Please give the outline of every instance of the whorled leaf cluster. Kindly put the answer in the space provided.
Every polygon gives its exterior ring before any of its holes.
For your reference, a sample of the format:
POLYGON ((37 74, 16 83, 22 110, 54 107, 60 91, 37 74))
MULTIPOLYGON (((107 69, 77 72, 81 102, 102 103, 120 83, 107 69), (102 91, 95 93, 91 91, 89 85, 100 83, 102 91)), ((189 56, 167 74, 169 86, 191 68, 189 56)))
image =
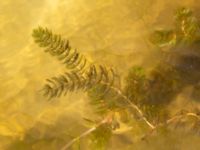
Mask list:
POLYGON ((49 98, 61 96, 62 94, 64 95, 71 91, 72 92, 78 90, 82 90, 86 91, 97 85, 102 84, 107 87, 113 85, 115 81, 116 77, 115 71, 111 68, 106 67, 102 65, 93 64, 89 62, 86 58, 75 49, 72 49, 70 45, 68 40, 66 40, 62 39, 60 35, 54 34, 49 30, 47 28, 45 29, 41 27, 38 27, 38 28, 34 30, 32 34, 34 38, 36 43, 41 47, 45 47, 45 52, 49 53, 53 56, 56 56, 59 60, 65 64, 68 70, 68 71, 61 75, 47 79, 47 82, 44 87, 44 93, 45 95, 51 97, 49 98))
POLYGON ((44 51, 51 54, 53 56, 57 57, 58 59, 58 60, 62 61, 64 65, 66 65, 67 68, 72 70, 76 72, 82 73, 84 72, 88 62, 86 58, 82 55, 75 49, 72 49, 72 48, 69 43, 69 41, 61 38, 61 35, 53 34, 50 30, 46 28, 38 27, 37 29, 33 30, 33 32, 32 36, 33 36, 35 41, 40 47, 44 47, 45 49, 44 51))
POLYGON ((195 42, 199 42, 200 38, 200 27, 198 19, 195 17, 193 12, 191 9, 183 7, 183 8, 178 9, 175 11, 174 18, 175 18, 174 22, 174 26, 173 28, 165 29, 161 28, 154 30, 150 37, 150 41, 155 45, 162 49, 169 48, 174 48, 174 46, 181 45, 179 44, 186 46, 195 42))
POLYGON ((150 37, 150 42, 155 46, 161 50, 161 59, 155 67, 149 71, 148 76, 145 72, 141 67, 135 67, 131 68, 128 75, 126 79, 125 93, 130 99, 140 107, 148 119, 158 122, 166 119, 168 112, 164 109, 175 99, 177 95, 181 93, 183 89, 189 86, 194 87, 194 91, 192 95, 196 100, 200 99, 199 94, 197 94, 199 91, 198 86, 199 88, 200 79, 199 77, 200 73, 199 68, 200 70, 200 45, 198 44, 200 39, 200 24, 198 20, 190 9, 186 8, 179 8, 175 13, 175 24, 174 28, 170 29, 158 29, 153 32, 150 37))
POLYGON ((106 87, 113 84, 115 79, 115 75, 113 69, 111 69, 107 70, 105 67, 101 66, 102 65, 96 66, 92 65, 88 71, 84 74, 78 74, 77 72, 73 71, 64 73, 64 74, 57 77, 53 77, 49 79, 47 79, 47 82, 44 87, 44 93, 46 96, 50 96, 50 98, 55 97, 61 96, 62 94, 65 95, 69 92, 72 92, 77 90, 81 90, 86 91, 90 89, 96 85, 102 84, 106 87), (98 67, 98 71, 97 69, 98 67))

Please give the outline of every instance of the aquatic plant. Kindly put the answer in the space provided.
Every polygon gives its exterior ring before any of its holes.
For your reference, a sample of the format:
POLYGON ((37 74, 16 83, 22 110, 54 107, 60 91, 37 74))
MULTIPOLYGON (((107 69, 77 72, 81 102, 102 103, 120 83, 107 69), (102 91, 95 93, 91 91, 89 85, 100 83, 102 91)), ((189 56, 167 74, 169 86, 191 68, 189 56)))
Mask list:
MULTIPOLYGON (((89 60, 77 50, 72 48, 68 40, 62 39, 61 35, 54 34, 47 28, 39 27, 33 30, 33 36, 36 42, 39 46, 44 48, 46 52, 55 57, 66 66, 66 73, 48 79, 43 89, 44 95, 51 99, 72 92, 83 91, 87 93, 90 105, 94 110, 103 120, 91 120, 85 118, 85 121, 90 122, 94 126, 78 136, 74 138, 61 148, 63 150, 67 149, 82 138, 89 136, 91 141, 93 141, 91 149, 105 149, 106 146, 113 133, 120 129, 120 124, 126 124, 133 132, 136 124, 138 124, 145 133, 140 139, 146 139, 162 127, 168 128, 170 126, 179 126, 184 120, 192 117, 193 119, 191 128, 200 131, 199 125, 200 121, 200 116, 195 112, 182 112, 170 118, 170 117, 166 108, 169 104, 181 90, 185 86, 195 82, 189 82, 185 83, 185 76, 182 76, 183 73, 188 73, 187 69, 183 69, 183 59, 182 55, 171 59, 178 59, 177 64, 168 64, 167 61, 161 62, 148 73, 141 67, 134 66, 130 69, 124 82, 126 86, 122 87, 119 83, 119 74, 112 68, 108 67, 103 64, 95 64, 89 60)), ((167 47, 171 50, 175 49, 177 45, 187 43, 192 44, 198 40, 198 25, 190 10, 184 8, 178 10, 176 14, 176 26, 174 30, 156 30, 151 37, 151 42, 160 48, 167 47)), ((199 66, 197 65, 188 71, 192 71, 196 74, 195 68, 196 70, 199 66)), ((195 81, 200 81, 198 77, 195 81)), ((200 61, 196 61, 193 65, 200 61)), ((189 65, 191 65, 189 60, 189 65)))

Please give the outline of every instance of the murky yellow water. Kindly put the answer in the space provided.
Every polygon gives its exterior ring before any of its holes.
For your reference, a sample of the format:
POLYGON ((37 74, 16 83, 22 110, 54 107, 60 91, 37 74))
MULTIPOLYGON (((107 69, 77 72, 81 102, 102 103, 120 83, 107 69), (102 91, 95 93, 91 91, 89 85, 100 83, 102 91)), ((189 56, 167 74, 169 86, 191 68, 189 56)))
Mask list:
MULTIPOLYGON (((200 0, 177 0, 173 1, 169 0, 28 0, 1 0, 0 3, 0 150, 54 150, 58 149, 70 139, 66 135, 73 131, 73 135, 78 135, 84 131, 86 126, 82 124, 82 117, 92 116, 92 112, 84 102, 84 94, 73 94, 50 101, 41 95, 40 90, 46 78, 57 75, 62 72, 64 68, 57 60, 46 54, 34 43, 31 35, 33 29, 39 26, 47 27, 60 34, 71 41, 71 44, 95 62, 103 62, 108 65, 117 66, 122 75, 132 64, 140 64, 146 66, 151 66, 154 62, 155 55, 148 51, 148 45, 144 44, 146 33, 150 30, 153 25, 171 25, 169 19, 172 18, 174 9, 178 6, 198 7, 200 0), (62 138, 62 142, 58 141, 62 138), (66 142, 64 140, 66 136, 66 142)), ((183 144, 180 140, 177 148, 172 146, 174 149, 197 150, 196 147, 200 148, 191 144, 190 138, 187 138, 183 144)), ((162 149, 158 144, 174 142, 170 141, 159 141, 157 144, 154 140, 153 145, 150 149, 162 149)), ((119 150, 126 149, 132 149, 119 143, 119 150)), ((199 141, 195 136, 192 140, 196 145, 199 141)), ((135 149, 149 149, 143 145, 135 149)), ((182 107, 186 103, 178 105, 174 103, 175 107, 182 107)), ((114 146, 114 150, 118 149, 114 146)))

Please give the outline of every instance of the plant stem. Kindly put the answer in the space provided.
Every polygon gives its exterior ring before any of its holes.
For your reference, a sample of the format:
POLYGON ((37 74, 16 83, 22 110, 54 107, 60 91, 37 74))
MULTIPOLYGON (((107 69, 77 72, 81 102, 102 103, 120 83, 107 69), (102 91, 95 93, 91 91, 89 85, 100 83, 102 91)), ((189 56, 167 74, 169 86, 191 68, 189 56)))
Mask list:
MULTIPOLYGON (((137 111, 145 122, 151 129, 152 132, 156 127, 153 124, 149 122, 147 118, 145 117, 143 113, 139 108, 138 106, 133 103, 132 103, 130 99, 128 99, 128 97, 123 94, 122 91, 117 88, 113 86, 110 86, 110 84, 106 83, 105 84, 104 82, 100 84, 108 85, 110 89, 114 90, 116 92, 133 108, 137 111)), ((82 138, 86 136, 97 129, 100 126, 106 123, 109 123, 110 121, 110 117, 108 117, 106 118, 99 123, 94 127, 91 128, 83 133, 77 137, 73 139, 62 148, 60 149, 62 150, 66 150, 74 143, 82 138)))
POLYGON ((110 119, 108 117, 106 118, 100 122, 95 126, 87 130, 77 137, 74 138, 64 146, 60 149, 62 150, 67 150, 69 147, 82 138, 86 136, 94 131, 99 127, 104 124, 108 123, 110 119))
POLYGON ((142 140, 146 139, 146 137, 150 135, 157 130, 158 127, 162 127, 170 124, 177 120, 179 120, 184 117, 193 117, 200 121, 200 116, 194 113, 190 112, 189 113, 177 115, 169 119, 164 123, 161 123, 158 125, 156 127, 146 134, 141 138, 142 140))
POLYGON ((135 104, 126 96, 122 93, 122 91, 117 88, 113 86, 111 86, 107 83, 103 83, 101 84, 108 85, 110 89, 114 90, 116 92, 129 104, 130 104, 130 106, 136 110, 148 126, 152 129, 153 129, 156 127, 149 121, 148 120, 144 115, 140 108, 135 104))

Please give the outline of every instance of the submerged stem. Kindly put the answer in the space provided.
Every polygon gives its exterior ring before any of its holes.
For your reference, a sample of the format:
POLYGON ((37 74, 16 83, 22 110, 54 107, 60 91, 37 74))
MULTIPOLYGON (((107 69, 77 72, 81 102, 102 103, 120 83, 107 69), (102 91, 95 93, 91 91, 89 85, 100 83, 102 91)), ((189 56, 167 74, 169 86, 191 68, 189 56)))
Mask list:
POLYGON ((110 89, 114 90, 115 91, 129 104, 130 104, 130 106, 136 110, 142 118, 147 125, 152 129, 153 129, 156 127, 149 121, 148 120, 144 115, 140 108, 135 104, 126 96, 122 93, 122 91, 117 88, 113 86, 111 86, 107 83, 102 83, 100 84, 108 85, 110 89))
POLYGON ((193 117, 197 119, 199 122, 200 120, 200 116, 194 113, 190 112, 185 114, 176 115, 166 121, 166 122, 158 124, 158 125, 149 132, 142 137, 141 139, 143 140, 147 138, 147 136, 149 136, 150 135, 158 129, 158 127, 161 127, 166 126, 174 122, 174 121, 182 119, 184 117, 193 117))
MULTIPOLYGON (((104 82, 100 84, 108 85, 110 89, 111 89, 117 92, 126 102, 130 104, 130 106, 136 110, 140 115, 144 121, 151 129, 152 132, 156 127, 151 123, 148 120, 144 115, 142 111, 139 108, 139 107, 132 102, 131 102, 130 98, 129 100, 128 97, 123 94, 122 91, 115 87, 110 85, 111 84, 105 83, 104 82)), ((104 124, 109 122, 110 121, 110 117, 108 117, 106 118, 99 123, 94 127, 91 128, 83 133, 77 137, 73 139, 62 148, 60 149, 62 150, 66 150, 74 143, 82 138, 86 136, 97 129, 100 126, 104 124)))
POLYGON ((64 146, 59 150, 66 150, 77 141, 86 136, 94 131, 99 127, 104 124, 108 123, 110 120, 108 117, 104 119, 95 126, 87 130, 77 137, 74 138, 64 146))

